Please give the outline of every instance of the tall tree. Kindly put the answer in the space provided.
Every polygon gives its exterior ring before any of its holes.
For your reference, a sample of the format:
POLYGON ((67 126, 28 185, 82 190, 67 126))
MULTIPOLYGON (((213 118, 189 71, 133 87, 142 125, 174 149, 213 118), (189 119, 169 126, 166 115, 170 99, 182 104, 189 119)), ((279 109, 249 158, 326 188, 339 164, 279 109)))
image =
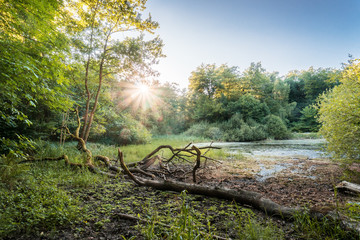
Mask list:
POLYGON ((83 126, 80 137, 87 141, 97 108, 100 94, 105 79, 116 75, 120 78, 125 76, 132 76, 142 74, 152 74, 150 65, 157 62, 158 58, 163 56, 162 51, 162 42, 158 37, 152 40, 144 41, 144 36, 140 36, 136 38, 127 38, 122 41, 113 37, 117 34, 119 38, 119 33, 131 31, 146 31, 152 33, 159 25, 151 19, 151 15, 146 19, 141 19, 141 12, 145 10, 145 6, 146 0, 133 0, 129 1, 111 0, 107 1, 103 0, 88 0, 80 2, 74 2, 74 9, 76 9, 79 17, 83 18, 83 28, 76 36, 74 41, 79 52, 85 67, 84 84, 86 100, 83 122, 83 126), (91 92, 90 86, 90 82, 95 80, 89 78, 96 75, 97 84, 91 92))

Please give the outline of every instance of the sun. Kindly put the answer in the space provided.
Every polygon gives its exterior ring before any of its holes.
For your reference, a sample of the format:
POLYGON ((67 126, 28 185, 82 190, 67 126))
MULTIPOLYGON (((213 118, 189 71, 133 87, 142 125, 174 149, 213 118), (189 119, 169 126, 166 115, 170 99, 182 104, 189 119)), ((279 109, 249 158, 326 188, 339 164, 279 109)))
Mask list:
POLYGON ((160 93, 158 89, 145 83, 128 83, 123 86, 124 88, 123 94, 125 98, 124 97, 124 102, 122 104, 125 108, 130 107, 135 111, 139 109, 144 110, 150 109, 154 111, 160 106, 162 101, 160 97, 160 93))
POLYGON ((139 83, 137 87, 138 91, 138 95, 148 95, 150 92, 150 87, 148 85, 141 83, 140 85, 139 83))

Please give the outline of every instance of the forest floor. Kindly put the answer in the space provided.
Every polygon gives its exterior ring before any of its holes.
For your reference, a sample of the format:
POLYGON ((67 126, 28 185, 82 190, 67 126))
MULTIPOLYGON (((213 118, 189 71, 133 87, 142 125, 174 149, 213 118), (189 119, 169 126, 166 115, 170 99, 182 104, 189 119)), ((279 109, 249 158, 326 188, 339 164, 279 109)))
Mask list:
MULTIPOLYGON (((262 234, 268 234, 273 239, 317 239, 318 232, 305 231, 293 222, 287 222, 280 218, 269 218, 264 213, 254 210, 247 210, 246 206, 239 206, 233 202, 200 196, 185 195, 173 192, 164 192, 145 187, 140 187, 127 179, 109 179, 104 183, 81 189, 65 189, 82 202, 85 210, 84 220, 71 227, 57 229, 52 231, 39 233, 38 237, 42 239, 156 239, 155 236, 148 236, 152 232, 164 232, 157 239, 169 239, 168 230, 155 224, 159 222, 175 226, 184 214, 184 203, 189 207, 190 211, 187 216, 194 227, 227 238, 238 239, 244 229, 244 221, 251 218, 250 226, 262 234), (127 214, 148 220, 148 223, 140 223, 136 221, 123 219, 120 214, 127 214)), ((288 206, 304 206, 325 212, 344 206, 349 202, 359 202, 359 198, 339 193, 334 190, 344 171, 338 164, 326 159, 318 159, 284 158, 276 160, 263 158, 260 163, 258 159, 246 158, 240 161, 235 159, 209 164, 204 168, 198 171, 199 184, 212 185, 234 189, 243 189, 258 192, 277 203, 288 206), (259 176, 259 172, 273 169, 280 165, 286 166, 275 173, 265 176, 259 176)), ((176 180, 190 182, 192 177, 182 175, 174 176, 176 180)), ((15 237, 21 239, 34 238, 24 235, 15 237)), ((262 239, 269 239, 265 235, 262 239)))

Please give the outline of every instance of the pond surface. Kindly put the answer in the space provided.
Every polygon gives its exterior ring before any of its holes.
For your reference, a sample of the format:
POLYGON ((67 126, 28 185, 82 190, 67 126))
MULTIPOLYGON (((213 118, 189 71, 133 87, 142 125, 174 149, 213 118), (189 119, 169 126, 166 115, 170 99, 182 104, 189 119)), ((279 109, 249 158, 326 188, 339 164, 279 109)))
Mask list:
MULTIPOLYGON (((269 157, 285 157, 294 158, 299 157, 311 159, 316 158, 321 158, 326 157, 323 147, 326 142, 324 139, 302 139, 300 140, 270 140, 254 142, 214 142, 212 146, 220 147, 224 149, 227 149, 232 152, 239 151, 246 155, 250 155, 256 158, 264 156, 269 157)), ((205 146, 211 143, 202 143, 201 146, 205 146)))
MULTIPOLYGON (((255 174, 255 178, 259 181, 264 181, 268 178, 273 176, 280 172, 292 168, 291 173, 300 173, 301 169, 293 169, 295 164, 297 168, 302 166, 291 160, 296 160, 300 159, 305 160, 328 158, 328 157, 324 151, 324 146, 327 142, 323 139, 302 139, 300 140, 271 140, 255 142, 216 142, 212 143, 212 146, 220 147, 233 153, 240 152, 246 157, 254 160, 253 164, 255 164, 259 167, 255 174), (291 161, 282 161, 285 159, 291 161)), ((309 169, 306 173, 307 177, 314 179, 316 177, 310 174, 313 169, 309 169)), ((201 144, 197 144, 197 146, 209 146, 210 143, 203 143, 201 144)))

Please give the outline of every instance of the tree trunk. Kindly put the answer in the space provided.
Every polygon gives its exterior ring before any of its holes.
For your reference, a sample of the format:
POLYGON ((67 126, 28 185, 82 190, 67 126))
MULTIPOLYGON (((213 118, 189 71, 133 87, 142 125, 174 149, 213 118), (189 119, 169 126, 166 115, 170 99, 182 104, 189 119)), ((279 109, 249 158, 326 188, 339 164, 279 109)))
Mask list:
POLYGON ((86 96, 87 96, 85 113, 84 114, 84 122, 82 131, 80 136, 83 140, 84 138, 88 121, 88 117, 90 105, 91 95, 90 91, 88 87, 88 80, 89 70, 91 58, 92 44, 93 43, 94 27, 95 18, 97 11, 97 9, 99 5, 99 1, 98 1, 94 10, 94 12, 91 25, 91 33, 89 46, 90 48, 86 65, 85 74, 85 78, 84 80, 85 84, 86 96))
POLYGON ((98 89, 95 97, 94 104, 91 111, 88 122, 86 126, 84 126, 84 130, 86 128, 84 137, 83 138, 85 142, 87 142, 89 135, 91 127, 97 106, 100 93, 102 85, 103 75, 103 66, 105 61, 107 45, 109 38, 111 34, 111 32, 110 30, 106 38, 103 50, 103 54, 101 60, 99 68, 99 80, 98 89))
POLYGON ((356 195, 360 194, 360 185, 352 183, 346 181, 342 181, 341 183, 336 186, 336 190, 337 189, 342 192, 348 193, 356 195))

